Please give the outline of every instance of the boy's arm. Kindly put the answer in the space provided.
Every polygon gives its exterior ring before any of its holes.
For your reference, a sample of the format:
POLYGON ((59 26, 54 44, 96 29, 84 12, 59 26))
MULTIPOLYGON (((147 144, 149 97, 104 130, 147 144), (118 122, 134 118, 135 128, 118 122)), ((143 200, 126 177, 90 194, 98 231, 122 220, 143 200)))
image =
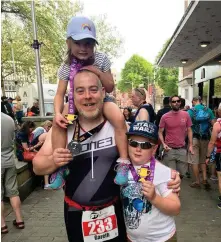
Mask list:
POLYGON ((151 201, 152 205, 153 205, 157 208, 163 213, 170 216, 175 216, 179 214, 180 212, 180 208, 181 206, 180 201, 177 194, 171 192, 170 194, 165 197, 159 196, 161 195, 156 194, 155 198, 151 201))

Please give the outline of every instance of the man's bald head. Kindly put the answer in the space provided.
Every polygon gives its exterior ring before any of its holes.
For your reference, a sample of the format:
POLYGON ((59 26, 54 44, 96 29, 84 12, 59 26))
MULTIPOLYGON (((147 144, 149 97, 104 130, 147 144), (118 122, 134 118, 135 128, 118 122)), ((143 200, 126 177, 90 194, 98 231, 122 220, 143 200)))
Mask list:
POLYGON ((83 69, 79 71, 78 71, 76 75, 75 74, 74 83, 76 86, 76 83, 81 82, 82 78, 89 78, 97 80, 97 86, 98 84, 99 88, 102 88, 102 84, 98 76, 93 72, 87 69, 83 69))

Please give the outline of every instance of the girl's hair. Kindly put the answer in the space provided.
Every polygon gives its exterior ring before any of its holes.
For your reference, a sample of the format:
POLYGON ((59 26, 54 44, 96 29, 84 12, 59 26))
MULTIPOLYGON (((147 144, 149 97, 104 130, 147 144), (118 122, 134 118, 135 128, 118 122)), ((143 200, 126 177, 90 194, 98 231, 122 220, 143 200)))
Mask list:
MULTIPOLYGON (((72 61, 71 48, 69 47, 68 46, 64 60, 64 63, 68 65, 71 65, 72 61)), ((70 36, 69 38, 67 38, 68 43, 70 41, 71 43, 72 39, 70 36)), ((67 45, 70 46, 70 45, 71 44, 67 45)))
POLYGON ((29 129, 31 128, 35 128, 35 123, 32 121, 25 121, 22 125, 20 131, 24 132, 25 134, 29 134, 29 129))

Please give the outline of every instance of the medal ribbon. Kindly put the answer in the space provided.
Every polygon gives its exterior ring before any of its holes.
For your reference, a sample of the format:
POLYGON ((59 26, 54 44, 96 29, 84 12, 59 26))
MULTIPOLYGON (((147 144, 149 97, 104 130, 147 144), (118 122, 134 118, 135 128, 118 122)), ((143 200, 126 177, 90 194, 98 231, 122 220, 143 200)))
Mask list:
POLYGON ((70 87, 69 93, 68 95, 69 109, 68 113, 70 114, 74 114, 75 113, 74 98, 73 94, 74 92, 74 78, 78 71, 82 68, 83 64, 83 62, 80 62, 78 61, 74 58, 73 57, 72 63, 70 67, 69 79, 70 87))
POLYGON ((106 120, 105 120, 100 124, 94 128, 89 131, 88 131, 79 137, 80 131, 80 126, 78 121, 77 119, 75 129, 73 137, 74 142, 75 141, 82 142, 86 140, 92 136, 94 134, 99 132, 103 127, 106 122, 106 120))
MULTIPOLYGON (((150 168, 150 174, 144 179, 149 181, 152 182, 153 182, 154 177, 155 165, 156 162, 154 157, 151 157, 150 165, 149 170, 150 168)), ((140 177, 139 176, 136 171, 133 165, 132 164, 129 166, 133 177, 136 182, 138 181, 140 177)), ((145 167, 149 167, 147 166, 142 166, 145 167)))

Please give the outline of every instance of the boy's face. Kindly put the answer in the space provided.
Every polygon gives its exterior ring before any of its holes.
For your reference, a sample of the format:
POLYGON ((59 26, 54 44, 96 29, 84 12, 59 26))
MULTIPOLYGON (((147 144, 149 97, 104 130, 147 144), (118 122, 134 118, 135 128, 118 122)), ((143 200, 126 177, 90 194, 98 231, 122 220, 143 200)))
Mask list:
POLYGON ((69 41, 71 42, 69 47, 71 50, 72 55, 76 58, 80 60, 87 60, 91 57, 92 57, 94 53, 95 41, 96 40, 90 39, 84 39, 76 41, 72 39, 69 41))
POLYGON ((133 135, 129 137, 128 146, 129 156, 131 161, 133 165, 142 165, 147 163, 154 154, 157 148, 157 145, 154 144, 147 138, 140 136, 133 135), (139 145, 136 141, 141 142, 144 144, 139 145), (149 144, 152 144, 152 147, 150 147, 151 145, 149 144), (136 146, 138 147, 133 147, 136 146), (143 145, 143 149, 142 147, 143 145), (147 149, 144 149, 145 148, 147 149))

